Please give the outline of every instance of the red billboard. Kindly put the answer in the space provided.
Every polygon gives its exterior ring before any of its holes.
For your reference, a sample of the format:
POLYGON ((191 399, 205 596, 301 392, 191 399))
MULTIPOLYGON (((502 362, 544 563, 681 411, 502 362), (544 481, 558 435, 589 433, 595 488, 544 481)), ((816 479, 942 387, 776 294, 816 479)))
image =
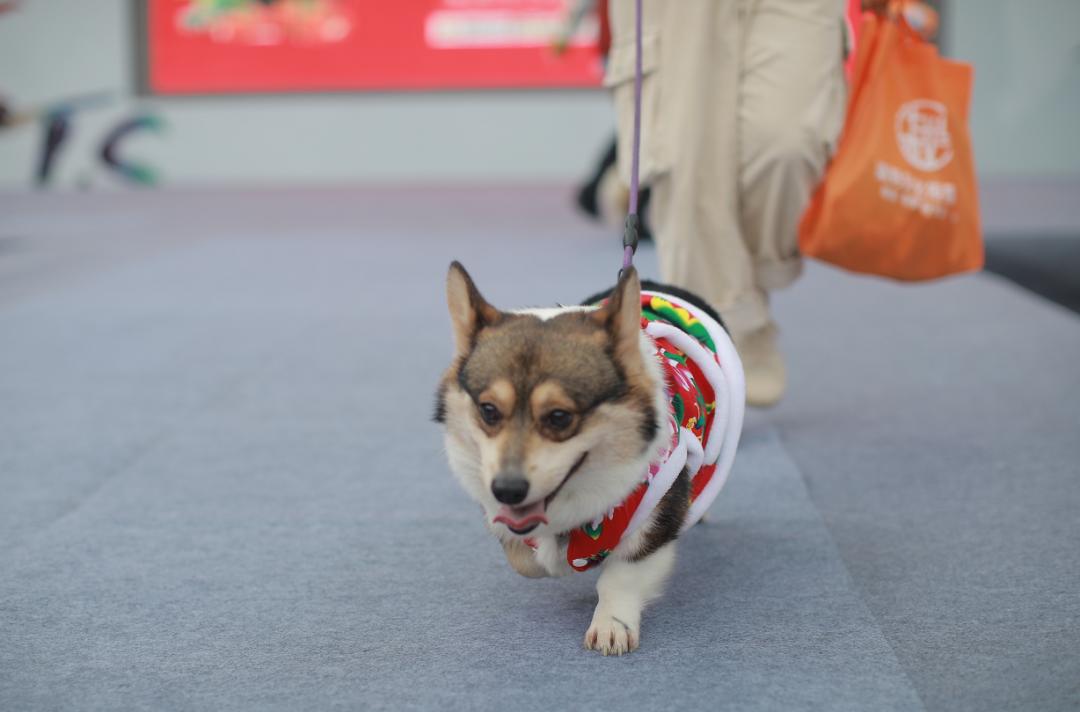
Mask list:
POLYGON ((148 0, 145 17, 146 87, 151 93, 171 95, 215 93, 573 87, 597 86, 603 74, 596 51, 597 19, 587 14, 573 32, 563 53, 552 51, 553 40, 565 25, 573 0, 148 0))

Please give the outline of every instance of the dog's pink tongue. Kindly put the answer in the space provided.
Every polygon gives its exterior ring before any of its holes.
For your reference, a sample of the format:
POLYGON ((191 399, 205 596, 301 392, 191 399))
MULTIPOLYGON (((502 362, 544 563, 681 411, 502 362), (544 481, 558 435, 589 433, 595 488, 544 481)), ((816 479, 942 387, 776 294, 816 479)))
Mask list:
POLYGON ((548 524, 545 503, 542 499, 533 504, 525 507, 512 507, 505 504, 501 506, 492 521, 505 524, 509 527, 519 530, 540 523, 548 524))

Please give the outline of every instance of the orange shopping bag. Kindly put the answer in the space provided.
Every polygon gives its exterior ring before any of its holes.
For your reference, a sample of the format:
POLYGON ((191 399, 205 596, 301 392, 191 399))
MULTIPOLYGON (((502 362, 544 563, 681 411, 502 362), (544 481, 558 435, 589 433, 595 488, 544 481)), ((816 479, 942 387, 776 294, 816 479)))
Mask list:
POLYGON ((940 58, 935 47, 922 39, 901 18, 885 19, 869 14, 863 19, 853 73, 845 126, 838 149, 798 226, 802 253, 852 271, 911 281, 931 279, 981 268, 984 260, 973 157, 967 122, 972 80, 972 66, 940 58))

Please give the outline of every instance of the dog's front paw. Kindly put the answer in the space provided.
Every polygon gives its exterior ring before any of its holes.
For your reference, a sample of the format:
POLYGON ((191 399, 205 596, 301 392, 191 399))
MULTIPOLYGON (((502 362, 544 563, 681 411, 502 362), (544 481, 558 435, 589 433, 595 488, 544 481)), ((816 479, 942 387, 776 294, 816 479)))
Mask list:
POLYGON ((616 617, 607 615, 596 615, 585 635, 584 642, 585 649, 598 651, 603 655, 621 655, 637 650, 639 643, 639 637, 637 631, 629 625, 616 617))

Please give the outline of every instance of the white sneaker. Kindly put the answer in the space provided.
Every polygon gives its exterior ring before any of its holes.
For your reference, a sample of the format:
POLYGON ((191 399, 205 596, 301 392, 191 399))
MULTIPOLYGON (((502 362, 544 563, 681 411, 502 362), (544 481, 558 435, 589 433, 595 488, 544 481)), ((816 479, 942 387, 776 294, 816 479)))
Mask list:
POLYGON ((743 364, 745 375, 747 404, 756 407, 769 407, 778 403, 786 390, 786 368, 777 345, 777 327, 770 321, 766 326, 744 334, 735 334, 733 339, 743 364))

